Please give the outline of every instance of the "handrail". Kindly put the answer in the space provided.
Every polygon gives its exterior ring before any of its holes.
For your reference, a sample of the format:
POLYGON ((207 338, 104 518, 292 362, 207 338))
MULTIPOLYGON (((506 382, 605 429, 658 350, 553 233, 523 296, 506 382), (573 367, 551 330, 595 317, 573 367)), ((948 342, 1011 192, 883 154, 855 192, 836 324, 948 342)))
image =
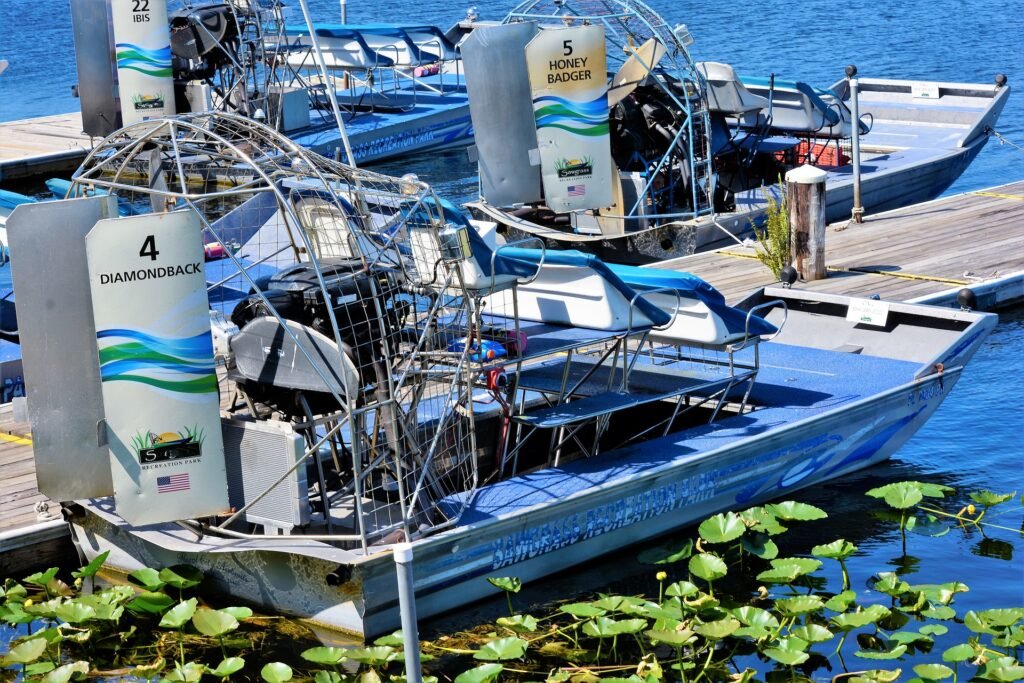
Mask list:
POLYGON ((665 325, 661 327, 654 326, 652 321, 651 330, 662 331, 670 327, 676 318, 681 298, 678 289, 668 286, 662 286, 636 292, 629 302, 629 314, 627 332, 627 337, 633 333, 633 312, 636 301, 646 295, 657 293, 674 293, 676 297, 675 313, 669 316, 669 319, 665 325))
POLYGON ((537 241, 540 245, 540 256, 535 273, 525 281, 521 280, 517 280, 517 284, 523 285, 527 285, 536 280, 539 276, 544 264, 546 256, 546 244, 542 238, 536 236, 532 236, 500 245, 492 251, 490 263, 491 275, 491 289, 493 290, 495 282, 495 267, 497 258, 501 249, 510 248, 522 244, 537 241))
POLYGON ((778 325, 775 333, 765 336, 760 337, 765 341, 771 341, 780 334, 788 319, 788 307, 785 301, 781 299, 776 299, 762 303, 751 308, 747 313, 745 320, 743 341, 740 345, 733 347, 734 352, 746 348, 751 337, 749 330, 751 320, 756 311, 763 309, 779 306, 783 307, 784 315, 782 322, 778 325))

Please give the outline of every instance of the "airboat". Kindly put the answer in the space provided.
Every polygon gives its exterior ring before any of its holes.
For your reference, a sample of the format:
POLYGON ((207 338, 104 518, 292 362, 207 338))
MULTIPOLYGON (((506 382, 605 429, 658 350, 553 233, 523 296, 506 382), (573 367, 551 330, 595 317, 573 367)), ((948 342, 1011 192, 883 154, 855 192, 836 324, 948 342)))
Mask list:
POLYGON ((500 25, 477 25, 461 44, 480 175, 480 200, 468 205, 478 218, 498 222, 511 237, 540 236, 551 247, 581 249, 615 262, 651 263, 735 243, 762 222, 769 202, 780 200, 780 180, 795 166, 811 162, 827 172, 827 221, 850 219, 853 202, 852 134, 860 133, 861 193, 867 212, 884 211, 937 197, 955 181, 983 148, 1010 92, 1003 76, 993 85, 859 78, 859 120, 853 120, 849 77, 825 89, 782 77, 741 77, 730 64, 694 61, 688 48, 695 41, 684 24, 673 27, 643 3, 630 0, 528 0, 511 11, 500 25), (573 44, 586 44, 588 65, 572 61, 573 44), (588 71, 585 87, 578 78, 588 71))
POLYGON ((113 572, 186 563, 201 569, 221 594, 368 638, 398 627, 394 548, 411 543, 419 614, 427 618, 494 593, 486 576, 542 577, 657 536, 723 509, 753 505, 873 465, 888 457, 933 414, 997 320, 992 314, 874 301, 782 288, 760 289, 733 307, 711 285, 687 273, 606 263, 590 253, 548 250, 537 240, 507 241, 490 222, 470 221, 417 177, 391 178, 316 155, 270 128, 237 115, 208 113, 148 121, 124 128, 98 145, 75 175, 67 200, 18 206, 8 221, 39 489, 64 505, 76 545, 87 560, 101 556, 113 572), (217 258, 203 259, 208 244, 220 245, 217 258))

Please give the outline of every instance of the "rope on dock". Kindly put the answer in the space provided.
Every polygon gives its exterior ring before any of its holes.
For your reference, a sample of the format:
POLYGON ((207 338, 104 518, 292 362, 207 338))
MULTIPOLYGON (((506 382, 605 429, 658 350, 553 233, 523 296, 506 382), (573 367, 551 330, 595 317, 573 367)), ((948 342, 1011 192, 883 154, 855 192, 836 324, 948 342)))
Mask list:
POLYGON ((1024 200, 1024 196, 1020 195, 1014 195, 998 193, 983 191, 977 191, 970 193, 975 195, 1007 199, 1024 200))
POLYGON ((998 139, 1001 145, 1008 145, 1024 153, 1024 147, 1013 142, 1006 138, 996 130, 990 127, 989 126, 986 130, 998 139))
POLYGON ((828 266, 827 270, 833 272, 843 272, 880 275, 919 281, 926 281, 952 285, 967 285, 972 283, 970 281, 901 272, 884 271, 875 269, 854 267, 850 268, 845 268, 828 266))
POLYGON ((0 440, 19 445, 32 445, 32 441, 29 437, 13 434, 0 433, 0 440))

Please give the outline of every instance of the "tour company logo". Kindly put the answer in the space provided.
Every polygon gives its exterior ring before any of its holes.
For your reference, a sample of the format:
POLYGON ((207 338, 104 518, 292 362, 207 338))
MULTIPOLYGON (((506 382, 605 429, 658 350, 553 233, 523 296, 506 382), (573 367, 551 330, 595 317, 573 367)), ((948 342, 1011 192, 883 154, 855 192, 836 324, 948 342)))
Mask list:
POLYGON ((196 428, 185 428, 179 432, 166 432, 157 434, 150 430, 145 430, 133 436, 132 441, 140 463, 144 469, 157 468, 178 463, 183 460, 198 458, 202 456, 203 429, 197 426, 196 428))
POLYGON ((556 163, 557 174, 559 178, 578 178, 593 175, 593 159, 588 156, 581 159, 559 159, 556 163))
POLYGON ((160 94, 146 94, 144 95, 138 95, 134 96, 133 101, 134 109, 138 111, 148 110, 163 109, 165 105, 164 97, 160 94))

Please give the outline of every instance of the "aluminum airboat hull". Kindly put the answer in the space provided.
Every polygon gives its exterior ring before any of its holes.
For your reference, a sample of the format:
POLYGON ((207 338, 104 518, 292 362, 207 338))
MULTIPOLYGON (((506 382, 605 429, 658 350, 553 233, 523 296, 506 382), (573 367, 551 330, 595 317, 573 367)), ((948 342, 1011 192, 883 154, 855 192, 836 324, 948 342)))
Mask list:
MULTIPOLYGON (((698 521, 720 510, 746 508, 869 467, 888 458, 929 419, 958 380, 962 369, 995 324, 995 316, 944 311, 934 316, 973 321, 952 337, 932 363, 920 364, 912 380, 851 401, 835 396, 825 408, 806 417, 790 407, 787 419, 769 409, 732 417, 708 427, 682 431, 663 437, 638 469, 618 475, 592 471, 593 484, 565 497, 552 494, 547 502, 474 518, 452 529, 414 542, 417 609, 421 619, 452 610, 496 593, 486 576, 515 576, 530 582, 698 521)), ((111 500, 80 501, 71 511, 75 543, 88 560, 110 549, 107 567, 129 571, 143 566, 194 565, 206 573, 214 589, 223 595, 358 636, 371 637, 399 627, 394 561, 387 546, 368 556, 293 536, 283 543, 203 537, 174 524, 132 529, 113 513, 111 500)), ((615 472, 619 450, 594 458, 615 472)), ((765 342, 763 352, 768 353, 773 342, 765 342)))

